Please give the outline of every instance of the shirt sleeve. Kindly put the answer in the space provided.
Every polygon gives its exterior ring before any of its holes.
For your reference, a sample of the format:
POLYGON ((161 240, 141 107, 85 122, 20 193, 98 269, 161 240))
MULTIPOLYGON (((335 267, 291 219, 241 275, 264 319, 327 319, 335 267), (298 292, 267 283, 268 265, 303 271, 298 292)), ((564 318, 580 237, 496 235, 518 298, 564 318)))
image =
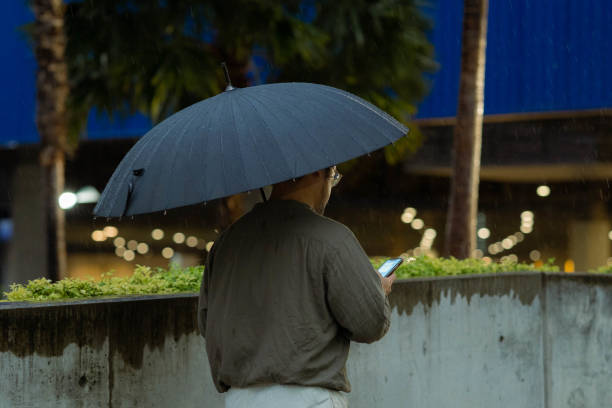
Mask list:
POLYGON ((210 274, 212 273, 213 255, 215 249, 213 245, 207 256, 207 258, 201 284, 199 297, 198 308, 198 326, 200 333, 203 337, 206 337, 207 311, 208 307, 208 290, 210 279, 210 274))
POLYGON ((371 343, 383 337, 389 329, 390 321, 390 308, 388 300, 383 291, 379 274, 373 267, 355 236, 349 231, 348 237, 334 250, 329 252, 326 258, 326 270, 327 300, 332 313, 337 322, 347 333, 349 339, 356 342, 371 343))

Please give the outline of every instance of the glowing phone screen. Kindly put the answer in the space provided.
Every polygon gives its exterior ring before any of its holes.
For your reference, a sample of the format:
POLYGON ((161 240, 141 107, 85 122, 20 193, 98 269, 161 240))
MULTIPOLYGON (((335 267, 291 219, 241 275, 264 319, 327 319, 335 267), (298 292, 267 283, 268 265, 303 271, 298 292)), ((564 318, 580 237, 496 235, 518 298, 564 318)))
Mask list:
POLYGON ((396 267, 397 266, 402 262, 402 259, 391 259, 386 261, 379 267, 378 272, 384 277, 386 277, 392 273, 396 267))

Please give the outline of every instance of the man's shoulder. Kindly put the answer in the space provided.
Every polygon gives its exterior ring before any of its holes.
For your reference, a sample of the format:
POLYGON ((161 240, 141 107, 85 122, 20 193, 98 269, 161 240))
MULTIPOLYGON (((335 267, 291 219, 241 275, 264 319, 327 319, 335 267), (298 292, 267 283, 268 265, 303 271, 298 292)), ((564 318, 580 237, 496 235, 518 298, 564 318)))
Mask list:
POLYGON ((347 226, 340 222, 325 216, 315 215, 318 223, 319 227, 326 230, 330 234, 344 236, 353 235, 351 231, 347 226))
POLYGON ((312 216, 309 216, 302 225, 303 227, 299 233, 310 236, 314 240, 326 243, 330 247, 334 248, 339 246, 349 240, 356 240, 355 236, 353 233, 347 226, 340 222, 330 218, 313 213, 312 216))
POLYGON ((232 231, 251 232, 268 230, 273 232, 278 237, 286 237, 291 234, 333 244, 348 239, 354 239, 354 235, 348 227, 341 223, 328 217, 321 215, 306 207, 292 203, 284 203, 284 208, 280 208, 278 203, 275 208, 270 205, 260 205, 239 219, 227 229, 223 235, 230 235, 232 231), (286 211, 286 207, 290 207, 290 211, 286 211))

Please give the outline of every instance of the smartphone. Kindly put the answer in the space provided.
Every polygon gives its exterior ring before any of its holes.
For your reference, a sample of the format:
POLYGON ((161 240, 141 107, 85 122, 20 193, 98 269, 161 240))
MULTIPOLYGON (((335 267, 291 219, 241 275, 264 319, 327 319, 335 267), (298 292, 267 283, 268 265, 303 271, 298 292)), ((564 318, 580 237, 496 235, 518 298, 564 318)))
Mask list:
POLYGON ((403 260, 402 258, 393 258, 387 260, 378 268, 378 272, 384 277, 388 277, 390 275, 402 264, 403 260))

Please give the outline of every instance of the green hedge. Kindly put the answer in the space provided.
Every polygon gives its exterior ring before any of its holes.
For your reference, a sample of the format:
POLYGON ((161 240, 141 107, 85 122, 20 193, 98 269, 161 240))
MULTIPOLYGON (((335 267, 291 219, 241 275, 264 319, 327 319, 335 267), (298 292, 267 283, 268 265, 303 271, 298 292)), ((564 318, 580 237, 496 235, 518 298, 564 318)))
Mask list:
MULTIPOLYGON (((554 259, 552 259, 541 267, 536 267, 532 264, 510 262, 494 263, 487 263, 480 259, 470 259, 459 260, 452 258, 432 258, 425 256, 420 256, 409 262, 404 263, 395 271, 398 278, 432 277, 439 276, 450 276, 480 274, 489 274, 509 272, 540 271, 558 272, 559 268, 553 264, 554 259)), ((386 258, 379 257, 371 259, 373 265, 377 268, 386 258)))
MULTIPOLYGON (((15 284, 11 285, 9 292, 4 293, 5 299, 1 301, 44 301, 113 296, 156 294, 166 294, 186 292, 198 292, 203 271, 203 266, 184 268, 172 266, 168 269, 159 268, 155 269, 138 265, 130 277, 113 277, 111 273, 105 275, 99 281, 68 278, 54 283, 47 279, 43 278, 30 281, 27 285, 15 284)), ((539 268, 530 264, 505 262, 488 264, 478 259, 467 259, 463 260, 439 258, 432 258, 421 256, 408 263, 403 264, 396 272, 398 278, 405 278, 499 273, 504 272, 531 271, 558 271, 558 267, 553 265, 552 261, 539 268)), ((385 258, 371 258, 372 263, 376 268, 383 262, 385 258)), ((595 272, 611 273, 611 268, 601 268, 595 272)))
POLYGON ((45 301, 113 296, 156 294, 166 294, 186 292, 198 292, 204 267, 203 266, 189 267, 183 269, 173 266, 166 270, 161 268, 153 269, 149 267, 138 265, 130 277, 113 277, 111 273, 106 274, 98 281, 69 278, 53 283, 48 279, 44 278, 29 281, 26 285, 16 284, 10 285, 10 291, 4 293, 7 301, 45 301))

